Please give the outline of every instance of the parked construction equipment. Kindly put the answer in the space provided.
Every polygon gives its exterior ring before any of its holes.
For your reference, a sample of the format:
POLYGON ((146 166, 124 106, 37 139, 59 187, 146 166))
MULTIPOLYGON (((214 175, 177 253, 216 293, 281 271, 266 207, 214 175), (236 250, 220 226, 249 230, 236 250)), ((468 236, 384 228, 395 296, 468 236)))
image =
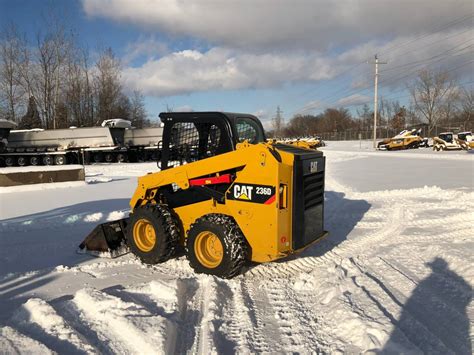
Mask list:
POLYGON ((428 138, 421 138, 421 130, 411 129, 413 130, 405 130, 401 132, 393 138, 384 139, 383 141, 379 142, 377 148, 380 150, 394 150, 413 149, 421 147, 428 147, 428 138))
POLYGON ((464 132, 460 134, 463 139, 459 139, 459 133, 457 137, 453 132, 444 132, 433 138, 433 150, 437 151, 452 150, 470 150, 470 141, 472 141, 472 134, 467 134, 471 132, 464 132))
POLYGON ((325 146, 325 142, 323 141, 321 137, 316 136, 314 137, 292 138, 282 139, 283 140, 278 140, 278 142, 292 145, 302 148, 309 149, 316 149, 320 147, 324 147, 325 146))
POLYGON ((161 113, 160 118, 164 124, 162 152, 160 162, 161 171, 146 175, 138 179, 138 186, 130 202, 131 212, 129 218, 103 224, 96 227, 80 246, 83 251, 114 251, 124 244, 144 263, 151 264, 163 262, 173 257, 183 247, 191 267, 197 272, 211 274, 226 278, 239 274, 247 262, 267 262, 279 259, 301 250, 326 236, 323 225, 325 158, 321 152, 275 142, 266 142, 262 124, 256 117, 246 114, 211 112, 190 112, 186 113, 161 113))

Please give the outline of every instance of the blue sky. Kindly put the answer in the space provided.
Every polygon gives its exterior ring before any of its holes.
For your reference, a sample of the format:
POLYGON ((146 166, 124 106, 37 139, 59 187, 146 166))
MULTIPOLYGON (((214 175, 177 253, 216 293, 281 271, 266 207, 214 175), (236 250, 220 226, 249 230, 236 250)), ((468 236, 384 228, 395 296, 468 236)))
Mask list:
POLYGON ((473 68, 472 64, 473 28, 473 6, 471 1, 452 1, 404 0, 395 2, 386 0, 335 1, 323 0, 276 1, 256 0, 227 1, 133 0, 0 0, 0 23, 13 22, 33 40, 37 30, 44 27, 44 16, 53 9, 92 52, 110 46, 122 61, 124 87, 129 90, 139 89, 145 94, 148 113, 154 118, 168 106, 176 110, 220 110, 256 113, 267 121, 280 105, 286 119, 297 113, 317 113, 326 108, 343 105, 355 112, 364 102, 372 106, 373 84, 373 66, 368 63, 376 52, 389 63, 380 67, 380 95, 408 105, 410 100, 405 86, 418 70, 425 67, 450 70, 465 85, 472 84, 473 68))

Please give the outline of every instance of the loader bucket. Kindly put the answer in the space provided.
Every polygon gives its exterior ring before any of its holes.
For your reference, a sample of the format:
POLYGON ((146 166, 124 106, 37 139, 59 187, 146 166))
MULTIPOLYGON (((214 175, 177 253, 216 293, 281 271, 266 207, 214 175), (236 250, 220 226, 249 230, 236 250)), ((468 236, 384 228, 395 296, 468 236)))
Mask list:
POLYGON ((78 253, 87 253, 96 256, 101 256, 114 258, 124 254, 128 253, 128 247, 126 246, 125 229, 129 218, 119 220, 103 223, 96 226, 89 234, 79 246, 78 253))

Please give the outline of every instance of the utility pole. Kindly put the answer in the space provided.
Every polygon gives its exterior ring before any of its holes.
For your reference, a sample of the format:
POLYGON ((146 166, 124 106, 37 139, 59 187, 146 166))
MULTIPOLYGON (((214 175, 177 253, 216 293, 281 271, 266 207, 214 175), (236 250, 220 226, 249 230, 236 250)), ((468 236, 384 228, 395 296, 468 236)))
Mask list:
POLYGON ((378 65, 381 64, 387 64, 387 62, 380 62, 378 59, 377 53, 375 56, 375 62, 370 64, 375 64, 375 73, 374 94, 374 119, 373 140, 373 147, 375 150, 376 146, 376 133, 377 125, 378 97, 378 65))

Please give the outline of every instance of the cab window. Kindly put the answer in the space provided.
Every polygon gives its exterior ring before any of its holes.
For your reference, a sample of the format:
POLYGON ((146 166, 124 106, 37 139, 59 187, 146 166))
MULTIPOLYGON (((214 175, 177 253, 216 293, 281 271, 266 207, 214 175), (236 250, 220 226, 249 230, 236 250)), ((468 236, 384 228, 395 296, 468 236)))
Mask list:
POLYGON ((237 118, 236 123, 236 128, 237 132, 238 142, 242 142, 248 140, 249 143, 254 144, 264 141, 264 136, 260 126, 258 123, 251 119, 243 117, 237 118))

